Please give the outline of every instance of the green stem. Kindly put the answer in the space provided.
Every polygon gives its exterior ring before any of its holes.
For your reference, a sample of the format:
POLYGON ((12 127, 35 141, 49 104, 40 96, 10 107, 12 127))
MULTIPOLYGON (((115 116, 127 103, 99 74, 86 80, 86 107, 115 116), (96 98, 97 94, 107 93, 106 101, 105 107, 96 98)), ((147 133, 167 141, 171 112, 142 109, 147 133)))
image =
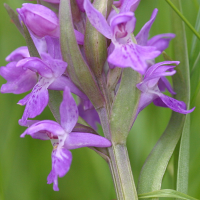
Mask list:
POLYGON ((190 23, 184 16, 176 7, 170 0, 165 0, 172 8, 179 16, 191 30, 198 38, 199 39, 200 39, 200 35, 198 33, 195 29, 190 23))
MULTIPOLYGON (((126 144, 118 144, 112 143, 112 146, 108 149, 110 160, 109 159, 109 164, 113 179, 118 200, 136 200, 138 199, 135 185, 133 177, 129 159, 126 144)), ((111 138, 111 134, 109 125, 107 112, 105 108, 102 108, 98 110, 103 130, 106 137, 107 138, 112 141, 111 138)))

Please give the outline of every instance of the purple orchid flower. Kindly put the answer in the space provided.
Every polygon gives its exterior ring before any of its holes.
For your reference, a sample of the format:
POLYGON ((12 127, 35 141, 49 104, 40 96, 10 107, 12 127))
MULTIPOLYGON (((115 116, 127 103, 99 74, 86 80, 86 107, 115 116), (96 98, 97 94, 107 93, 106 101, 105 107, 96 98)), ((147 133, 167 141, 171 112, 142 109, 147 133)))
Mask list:
POLYGON ((39 74, 39 78, 38 82, 33 88, 32 92, 29 94, 23 99, 18 102, 18 104, 23 105, 27 104, 26 105, 24 113, 22 117, 22 123, 26 124, 26 120, 30 117, 30 118, 33 118, 41 113, 44 109, 47 106, 49 97, 48 96, 48 92, 47 88, 57 79, 63 74, 68 64, 61 60, 56 59, 52 59, 51 56, 45 53, 41 53, 42 59, 42 60, 38 58, 33 57, 27 58, 22 60, 17 63, 17 67, 23 68, 25 69, 29 69, 39 74))
POLYGON ((193 108, 190 110, 185 110, 187 109, 186 105, 183 101, 179 101, 175 99, 165 95, 161 92, 166 88, 172 93, 174 93, 173 89, 171 88, 170 84, 166 79, 162 79, 162 77, 175 75, 176 71, 174 69, 175 66, 170 65, 173 64, 177 65, 181 62, 177 61, 165 61, 156 64, 150 67, 145 74, 142 82, 138 84, 137 83, 137 88, 141 91, 141 95, 139 104, 137 114, 153 101, 155 105, 169 108, 176 112, 183 113, 181 114, 186 114, 191 112, 195 109, 193 108))
POLYGON ((6 57, 6 61, 11 62, 7 64, 6 67, 1 67, 0 70, 0 75, 7 80, 7 83, 2 85, 1 88, 1 93, 9 93, 20 94, 28 91, 32 89, 37 82, 37 74, 28 69, 24 69, 21 67, 16 67, 17 63, 21 60, 30 56, 29 53, 28 48, 25 46, 21 47, 20 47, 15 50, 9 55, 6 57))
POLYGON ((130 12, 124 12, 119 14, 112 17, 110 21, 110 26, 107 22, 103 15, 93 7, 89 0, 84 0, 84 7, 88 18, 93 26, 101 33, 106 37, 112 41, 111 46, 110 54, 108 57, 108 62, 116 66, 124 68, 125 67, 130 67, 142 74, 146 73, 145 72, 147 67, 146 60, 153 59, 159 55, 161 52, 156 50, 156 47, 150 46, 143 46, 135 44, 132 40, 132 35, 130 34, 134 31, 136 20, 135 16, 134 18, 134 13, 130 12))
MULTIPOLYGON (((36 36, 41 38, 45 36, 49 36, 59 38, 60 34, 59 20, 56 14, 50 9, 42 5, 37 4, 25 3, 24 3, 22 8, 18 8, 17 11, 19 14, 21 18, 26 25, 36 36)), ((77 42, 82 45, 83 45, 84 39, 84 35, 78 31, 74 29, 77 42)))
POLYGON ((68 150, 84 147, 111 147, 111 142, 105 138, 100 136, 89 133, 76 132, 72 132, 73 129, 77 122, 78 118, 78 109, 68 87, 65 87, 63 96, 63 100, 60 106, 60 114, 61 120, 60 125, 56 122, 48 120, 40 121, 33 124, 20 136, 23 137, 26 135, 30 135, 32 138, 44 140, 51 140, 53 146, 52 159, 52 169, 50 173, 47 178, 48 184, 53 183, 53 188, 55 191, 59 191, 58 184, 58 177, 62 177, 69 171, 72 159, 72 153, 68 150))

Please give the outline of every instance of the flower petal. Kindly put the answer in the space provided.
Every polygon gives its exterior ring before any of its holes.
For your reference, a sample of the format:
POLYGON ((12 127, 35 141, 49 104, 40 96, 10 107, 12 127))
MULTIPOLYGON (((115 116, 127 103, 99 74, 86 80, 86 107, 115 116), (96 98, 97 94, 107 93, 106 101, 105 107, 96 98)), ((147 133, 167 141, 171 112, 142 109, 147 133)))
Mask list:
POLYGON ((155 58, 156 56, 160 54, 160 52, 159 51, 155 51, 155 47, 146 47, 148 46, 143 47, 135 44, 130 39, 129 43, 124 45, 119 44, 115 45, 115 48, 111 54, 108 58, 108 62, 109 62, 114 65, 120 67, 130 67, 142 74, 144 74, 146 70, 147 66, 146 60, 155 58))
POLYGON ((63 95, 63 100, 60 106, 61 125, 65 130, 68 133, 70 133, 74 127, 77 122, 78 118, 78 109, 75 101, 71 94, 71 93, 68 87, 65 87, 65 89, 63 95))
POLYGON ((27 46, 24 46, 20 47, 15 50, 10 54, 6 57, 6 60, 7 62, 18 61, 24 58, 30 57, 29 50, 28 52, 28 48, 27 46))
POLYGON ((107 22, 105 18, 99 11, 95 9, 89 0, 84 0, 84 8, 88 18, 91 24, 101 33, 106 37, 110 39, 114 36, 113 35, 110 27, 107 22))
POLYGON ((195 107, 189 110, 185 110, 187 109, 186 105, 183 101, 179 101, 175 99, 165 95, 161 93, 160 94, 159 96, 160 98, 166 106, 174 111, 179 113, 186 114, 191 113, 195 108, 195 107))
POLYGON ((22 60, 21 60, 17 63, 17 67, 22 67, 23 69, 27 69, 27 68, 35 72, 37 72, 42 76, 47 78, 51 78, 53 75, 52 71, 41 59, 34 57, 28 57, 30 58, 26 58, 22 60))
POLYGON ((36 73, 35 73, 30 70, 29 69, 25 70, 21 68, 17 68, 16 65, 18 63, 14 62, 8 63, 6 67, 1 67, 0 70, 0 75, 6 79, 7 81, 7 83, 2 85, 1 88, 1 93, 9 93, 20 94, 28 91, 34 87, 34 86, 37 82, 37 77, 36 73))
POLYGON ((149 40, 148 39, 147 45, 149 46, 153 46, 157 48, 157 50, 161 51, 161 52, 165 50, 167 47, 168 49, 169 43, 171 40, 172 39, 175 37, 175 34, 169 33, 165 33, 167 34, 160 34, 153 37, 149 40))
POLYGON ((22 117, 22 123, 25 124, 27 119, 29 118, 33 118, 42 113, 42 112, 47 105, 48 103, 49 97, 47 87, 51 84, 54 79, 49 79, 42 77, 41 77, 37 84, 34 87, 26 103, 26 105, 23 116, 22 117))
POLYGON ((165 87, 171 94, 175 95, 176 93, 173 89, 171 85, 167 79, 166 77, 161 77, 158 83, 158 86, 161 92, 164 92, 165 91, 165 87))
POLYGON ((66 139, 65 142, 64 147, 68 149, 74 149, 84 147, 110 147, 112 145, 111 142, 107 139, 101 136, 89 133, 73 132, 72 131, 66 139))
POLYGON ((72 159, 72 155, 70 151, 66 149, 62 148, 56 148, 58 149, 54 149, 52 153, 52 169, 50 173, 47 178, 47 183, 49 184, 53 183, 53 188, 56 192, 57 191, 59 190, 58 185, 58 177, 62 177, 69 171, 72 159))
MULTIPOLYGON (((30 135, 32 138, 44 140, 54 139, 58 139, 58 136, 66 134, 65 133, 65 132, 61 126, 56 122, 49 120, 42 120, 44 121, 39 121, 35 123, 34 123, 28 128, 26 130, 20 137, 25 137, 25 135, 30 135)), ((28 120, 28 124, 31 124, 32 121, 35 122, 35 120, 28 120)), ((24 125, 23 123, 22 125, 24 125)))

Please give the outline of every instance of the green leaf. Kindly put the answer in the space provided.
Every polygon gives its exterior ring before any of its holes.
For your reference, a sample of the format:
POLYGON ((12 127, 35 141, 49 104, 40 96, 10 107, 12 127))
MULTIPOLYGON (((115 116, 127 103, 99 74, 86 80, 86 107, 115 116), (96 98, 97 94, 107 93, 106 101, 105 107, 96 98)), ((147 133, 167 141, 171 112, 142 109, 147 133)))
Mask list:
POLYGON ((49 100, 48 105, 54 117, 59 124, 60 122, 60 105, 62 101, 63 97, 60 91, 52 90, 48 90, 49 96, 49 100))
POLYGON ((110 127, 112 135, 112 141, 118 143, 125 143, 129 132, 135 119, 136 114, 140 96, 140 92, 135 85, 141 81, 141 75, 132 69, 131 68, 127 68, 123 70, 121 81, 119 88, 114 100, 112 107, 110 121, 110 127))
POLYGON ((14 10, 9 7, 10 6, 5 3, 4 4, 4 8, 5 7, 9 15, 13 22, 16 26, 22 35, 24 36, 23 28, 22 27, 19 20, 18 16, 14 11, 14 10))
MULTIPOLYGON (((183 172, 187 172, 188 168, 188 156, 189 152, 183 152, 185 147, 188 151, 189 146, 188 145, 189 123, 185 124, 186 116, 178 113, 172 112, 172 116, 166 129, 154 147, 144 164, 140 174, 138 185, 138 193, 144 193, 159 190, 161 189, 162 181, 164 175, 169 161, 180 138, 183 133, 184 135, 180 144, 180 153, 179 157, 177 175, 178 173, 177 188, 182 192, 187 192, 186 190, 188 182, 188 177, 186 173, 184 178, 183 172), (184 153, 187 155, 184 159, 184 153), (185 162, 184 165, 181 163, 185 162)), ((175 97, 177 99, 185 102, 188 107, 189 107, 190 98, 189 69, 187 48, 184 25, 183 23, 177 14, 173 12, 172 15, 173 31, 176 35, 176 38, 174 40, 174 57, 173 59, 182 61, 176 68, 176 74, 172 77, 174 89, 177 94, 175 97), (179 49, 179 51, 176 50, 179 49)), ((176 7, 180 0, 174 0, 176 7)))
POLYGON ((172 198, 177 198, 187 200, 198 200, 192 197, 182 193, 175 190, 167 189, 162 189, 164 190, 160 190, 147 193, 143 194, 140 194, 137 196, 141 199, 146 198, 157 198, 161 197, 172 198))
MULTIPOLYGON (((184 98, 188 109, 190 105, 190 78, 189 65, 188 52, 186 38, 185 28, 184 24, 181 20, 181 19, 177 17, 175 13, 173 11, 172 15, 173 19, 173 30, 177 37, 176 38, 176 42, 174 45, 174 50, 179 49, 177 48, 183 47, 178 51, 173 51, 175 52, 174 56, 176 60, 180 60, 181 62, 181 71, 184 78, 185 84, 185 88, 183 84, 182 87, 184 87, 185 91, 184 98)), ((182 192, 187 194, 188 190, 188 184, 189 162, 189 149, 190 127, 190 116, 188 115, 187 114, 186 119, 183 128, 180 144, 178 161, 177 178, 177 184, 176 186, 178 191, 182 192)), ((174 0, 174 3, 177 8, 181 11, 181 1, 179 0, 174 0)), ((180 83, 178 86, 181 87, 180 83)), ((176 87, 175 90, 176 92, 176 87)))
POLYGON ((73 24, 72 19, 70 1, 68 0, 61 0, 60 3, 60 13, 59 11, 60 17, 59 16, 60 22, 60 33, 61 49, 64 61, 68 62, 68 67, 67 69, 72 80, 77 86, 83 90, 83 91, 88 97, 96 109, 102 108, 104 105, 104 99, 99 89, 94 77, 84 59, 81 53, 75 37, 73 24))
POLYGON ((22 21, 23 29, 24 33, 26 42, 28 47, 29 53, 31 57, 36 57, 40 58, 40 56, 37 50, 37 48, 36 48, 34 43, 27 28, 23 22, 22 21))
POLYGON ((185 23, 190 29, 198 38, 200 41, 200 35, 190 23, 179 10, 176 6, 177 5, 175 5, 169 0, 165 0, 171 7, 178 15, 185 23))

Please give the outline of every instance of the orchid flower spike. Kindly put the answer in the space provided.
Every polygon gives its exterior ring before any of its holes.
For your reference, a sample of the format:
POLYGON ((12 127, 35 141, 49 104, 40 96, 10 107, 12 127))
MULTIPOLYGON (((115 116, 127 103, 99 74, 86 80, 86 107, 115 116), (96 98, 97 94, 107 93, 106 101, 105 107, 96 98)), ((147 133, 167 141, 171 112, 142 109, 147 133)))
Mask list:
POLYGON ((78 109, 75 101, 72 96, 68 87, 65 88, 63 95, 63 100, 60 106, 60 116, 61 120, 59 125, 57 122, 48 120, 40 121, 33 124, 20 136, 23 137, 26 135, 30 135, 32 138, 44 140, 51 140, 53 146, 52 159, 52 169, 50 173, 47 178, 48 184, 53 183, 53 188, 56 192, 59 190, 58 185, 58 177, 62 177, 69 171, 72 160, 72 153, 68 150, 84 147, 111 147, 111 142, 102 136, 91 134, 92 133, 72 132, 72 131, 77 122, 78 118, 78 109))

